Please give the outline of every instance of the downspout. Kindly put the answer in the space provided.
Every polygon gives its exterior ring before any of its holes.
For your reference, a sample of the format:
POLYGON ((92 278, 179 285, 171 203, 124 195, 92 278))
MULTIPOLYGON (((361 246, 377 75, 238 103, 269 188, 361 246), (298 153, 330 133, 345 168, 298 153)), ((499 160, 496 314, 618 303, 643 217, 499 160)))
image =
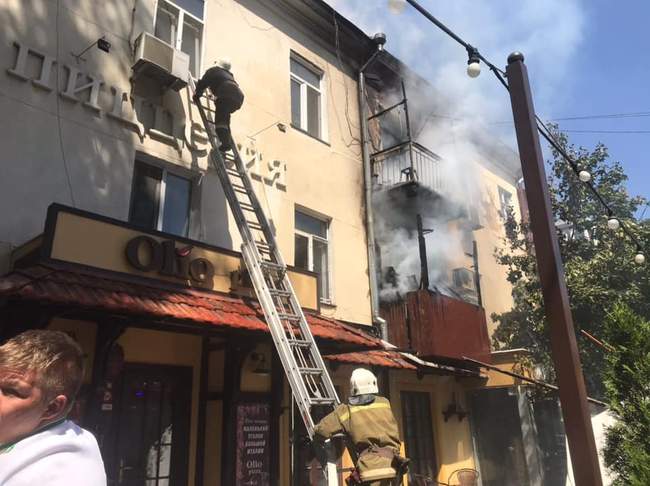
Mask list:
POLYGON ((365 193, 368 268, 370 288, 372 321, 380 330, 383 339, 387 339, 387 328, 386 321, 379 314, 379 302, 375 249, 374 218, 372 200, 372 189, 373 185, 370 160, 366 103, 365 98, 365 71, 383 49, 386 39, 384 34, 376 34, 373 39, 377 46, 376 50, 359 70, 358 79, 358 93, 359 111, 361 123, 361 143, 363 162, 365 193))

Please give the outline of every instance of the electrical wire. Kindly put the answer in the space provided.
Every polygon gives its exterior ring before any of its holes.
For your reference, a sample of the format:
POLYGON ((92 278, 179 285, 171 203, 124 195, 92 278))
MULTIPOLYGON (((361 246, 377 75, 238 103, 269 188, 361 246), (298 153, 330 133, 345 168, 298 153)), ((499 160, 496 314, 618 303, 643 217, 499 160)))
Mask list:
POLYGON ((562 131, 566 133, 580 133, 603 134, 650 134, 650 130, 584 130, 576 129, 578 130, 570 129, 563 129, 562 131))
MULTIPOLYGON (((76 208, 76 202, 74 197, 72 185, 64 148, 61 119, 60 97, 56 95, 56 105, 57 113, 56 115, 60 150, 65 174, 70 195, 72 206, 76 208)), ((56 23, 56 41, 57 67, 55 72, 56 84, 56 90, 58 94, 60 91, 60 81, 59 70, 61 65, 60 60, 60 39, 59 22, 60 18, 61 0, 57 0, 57 9, 55 21, 56 23)))
MULTIPOLYGON (((487 65, 501 84, 509 91, 509 87, 506 81, 506 74, 480 54, 477 49, 465 41, 432 15, 415 0, 405 0, 430 21, 467 50, 468 54, 476 56, 487 65)), ((577 177, 580 171, 577 163, 571 158, 555 139, 552 133, 537 115, 534 116, 537 122, 537 130, 542 136, 565 160, 571 167, 577 177)), ((587 186, 592 194, 600 203, 606 211, 609 218, 616 217, 613 211, 591 182, 582 182, 587 186)), ((619 222, 620 228, 636 246, 638 252, 641 252, 642 246, 637 238, 620 218, 616 218, 619 222)), ((644 114, 647 112, 640 112, 635 115, 644 114)), ((647 254, 644 250, 643 255, 647 254)))
MULTIPOLYGON (((566 121, 595 120, 600 119, 624 119, 629 118, 650 117, 650 112, 633 112, 629 113, 616 113, 612 114, 590 115, 580 115, 550 118, 547 120, 553 122, 566 121)), ((491 122, 491 124, 500 125, 511 124, 515 123, 511 120, 503 120, 491 122)))
MULTIPOLYGON (((350 118, 349 111, 349 92, 345 77, 345 71, 343 65, 340 49, 340 44, 339 25, 337 19, 337 14, 335 10, 333 12, 333 21, 335 29, 335 45, 336 55, 340 70, 343 76, 343 82, 345 94, 345 117, 349 133, 352 141, 350 143, 344 142, 347 147, 349 148, 354 145, 361 146, 361 140, 355 136, 352 130, 353 124, 350 118)), ((360 128, 355 126, 354 128, 358 130, 360 128)))

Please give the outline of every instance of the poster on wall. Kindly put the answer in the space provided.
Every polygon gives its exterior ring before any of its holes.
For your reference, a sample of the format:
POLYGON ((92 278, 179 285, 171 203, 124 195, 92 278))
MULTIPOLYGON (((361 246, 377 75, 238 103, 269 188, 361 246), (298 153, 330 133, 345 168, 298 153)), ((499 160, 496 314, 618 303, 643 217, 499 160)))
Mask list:
POLYGON ((270 405, 263 403, 241 403, 237 407, 236 435, 237 439, 236 456, 236 484, 244 486, 270 486, 270 405))

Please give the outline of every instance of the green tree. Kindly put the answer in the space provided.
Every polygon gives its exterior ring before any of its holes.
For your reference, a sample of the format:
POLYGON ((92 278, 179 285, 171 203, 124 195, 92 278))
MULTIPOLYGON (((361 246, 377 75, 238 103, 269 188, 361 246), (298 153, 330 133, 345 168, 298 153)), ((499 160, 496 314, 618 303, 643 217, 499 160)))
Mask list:
POLYGON ((614 426, 608 429, 604 456, 607 465, 617 475, 617 484, 637 486, 646 486, 650 484, 650 321, 633 312, 628 306, 617 304, 605 320, 605 336, 609 342, 618 344, 612 346, 610 351, 606 353, 605 381, 607 400, 618 421, 614 426))
MULTIPOLYGON (((586 186, 580 182, 570 166, 559 153, 552 151, 552 158, 547 164, 549 171, 549 185, 573 316, 588 390, 591 395, 603 397, 604 392, 602 372, 604 361, 603 349, 579 333, 582 328, 595 337, 602 337, 605 318, 616 301, 621 301, 643 317, 650 317, 650 285, 648 264, 638 265, 633 262, 636 249, 620 231, 612 231, 607 228, 607 213, 586 186)), ((531 351, 528 364, 541 367, 548 381, 556 380, 550 354, 548 324, 545 318, 532 240, 526 221, 518 222, 511 214, 506 221, 505 247, 496 251, 497 260, 508 269, 508 279, 513 285, 514 306, 510 311, 492 316, 499 325, 493 336, 495 348, 525 347, 531 351)), ((555 127, 551 127, 555 138, 566 152, 572 156, 580 168, 590 172, 594 186, 613 211, 638 237, 644 248, 650 248, 650 222, 638 219, 634 216, 646 202, 642 197, 630 197, 625 187, 627 177, 620 163, 609 161, 607 148, 600 144, 592 151, 569 144, 567 137, 555 127)))

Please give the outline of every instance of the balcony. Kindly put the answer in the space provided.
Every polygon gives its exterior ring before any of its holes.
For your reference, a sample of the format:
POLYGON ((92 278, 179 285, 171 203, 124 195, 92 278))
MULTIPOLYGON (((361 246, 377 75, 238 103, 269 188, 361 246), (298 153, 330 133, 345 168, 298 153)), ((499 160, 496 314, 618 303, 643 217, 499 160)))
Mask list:
POLYGON ((389 341, 400 348, 412 349, 422 358, 450 360, 460 360, 466 357, 490 363, 490 345, 484 308, 428 290, 418 290, 407 293, 405 297, 392 302, 382 304, 381 315, 388 323, 389 341))
POLYGON ((441 158, 431 151, 416 142, 406 141, 374 153, 371 157, 375 187, 380 190, 389 189, 406 184, 417 183, 437 193, 443 192, 444 183, 441 173, 441 158))

